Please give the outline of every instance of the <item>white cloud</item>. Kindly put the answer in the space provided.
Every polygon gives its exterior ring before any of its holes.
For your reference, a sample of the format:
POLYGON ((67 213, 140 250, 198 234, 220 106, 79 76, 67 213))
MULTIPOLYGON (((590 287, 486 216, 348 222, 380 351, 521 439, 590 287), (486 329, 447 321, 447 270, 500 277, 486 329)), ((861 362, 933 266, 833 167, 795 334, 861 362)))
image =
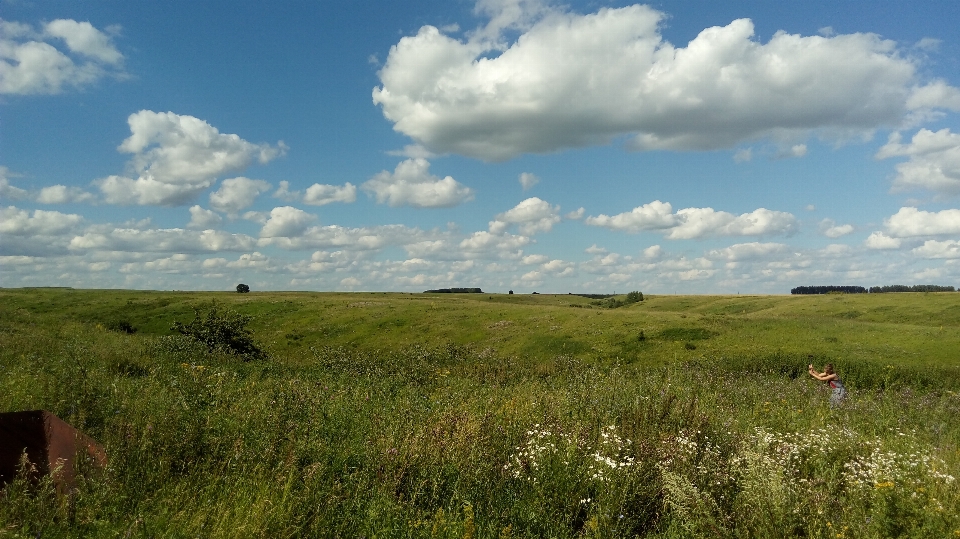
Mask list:
POLYGON ((960 89, 950 86, 945 81, 939 80, 918 88, 911 95, 907 102, 907 107, 912 110, 919 109, 928 109, 939 108, 948 109, 954 111, 960 111, 960 89))
POLYGON ((279 186, 272 196, 287 202, 293 202, 299 199, 301 195, 300 191, 291 191, 289 181, 280 181, 279 186))
POLYGON ((670 203, 657 200, 650 203, 634 208, 631 212, 610 216, 603 214, 595 217, 591 216, 586 218, 586 225, 600 226, 614 230, 637 232, 645 230, 667 229, 678 225, 678 219, 672 212, 672 207, 670 203))
POLYGON ((778 152, 777 157, 780 158, 797 158, 802 157, 806 155, 808 150, 806 144, 797 144, 791 146, 788 148, 784 148, 778 152))
POLYGON ((919 210, 914 207, 902 207, 897 213, 884 221, 886 227, 891 236, 900 238, 922 236, 953 234, 960 234, 960 209, 949 209, 938 212, 930 212, 919 210))
POLYGON ((499 234, 505 231, 509 226, 514 224, 519 225, 519 230, 521 234, 529 236, 537 233, 550 231, 554 225, 560 221, 559 206, 552 206, 547 202, 535 197, 531 197, 521 202, 506 212, 496 215, 493 221, 489 222, 489 228, 492 233, 499 234))
POLYGON ((267 222, 271 215, 267 212, 253 211, 248 211, 243 214, 242 217, 245 220, 253 222, 258 224, 263 225, 267 222))
POLYGON ((635 233, 644 230, 663 230, 667 239, 696 239, 713 236, 754 236, 791 234, 797 229, 797 220, 792 214, 761 208, 738 216, 722 211, 716 211, 711 208, 685 208, 673 213, 671 204, 657 200, 636 208, 632 211, 612 216, 602 215, 586 218, 586 224, 635 233))
POLYGON ((256 239, 245 235, 213 230, 194 231, 179 229, 158 229, 144 230, 124 228, 116 228, 107 232, 89 232, 75 237, 70 241, 69 248, 73 251, 120 251, 133 252, 196 253, 230 251, 250 251, 256 244, 256 239))
POLYGON ((522 247, 530 243, 530 238, 523 236, 504 234, 497 234, 485 231, 479 231, 474 233, 460 242, 459 246, 462 251, 469 256, 474 256, 499 252, 515 252, 522 247))
POLYGON ((189 210, 191 218, 186 228, 204 230, 218 228, 222 223, 223 219, 220 215, 213 211, 205 209, 198 205, 193 205, 189 210))
POLYGON ((261 238, 296 237, 303 234, 311 223, 316 220, 316 216, 290 206, 272 208, 269 218, 263 226, 260 233, 261 238))
POLYGON ((11 185, 8 178, 15 175, 10 172, 8 168, 4 166, 0 166, 0 199, 19 200, 27 198, 30 194, 25 190, 11 185))
POLYGON ((542 276, 541 272, 535 270, 526 273, 521 276, 521 281, 528 282, 532 284, 542 284, 542 276))
POLYGON ((129 116, 128 123, 132 134, 117 148, 120 152, 133 154, 128 166, 139 176, 135 179, 124 176, 112 176, 93 182, 101 189, 108 203, 173 206, 187 203, 213 184, 220 175, 244 169, 255 161, 264 164, 285 153, 287 148, 281 140, 276 146, 250 143, 233 134, 223 134, 203 120, 190 116, 142 110, 129 116))
POLYGON ((255 251, 248 254, 242 254, 237 260, 228 262, 226 263, 226 267, 233 269, 254 269, 265 270, 269 268, 270 264, 270 258, 258 252, 255 251))
POLYGON ((93 194, 89 193, 78 187, 69 187, 62 185, 55 185, 42 188, 36 198, 37 203, 48 204, 81 203, 88 202, 94 202, 96 198, 93 194))
POLYGON ((585 252, 589 254, 604 254, 608 252, 606 248, 598 247, 595 243, 589 247, 585 249, 585 252))
MULTIPOLYGON (((336 225, 314 226, 300 230, 305 225, 300 214, 289 215, 292 230, 283 232, 290 235, 262 236, 260 245, 274 245, 286 250, 319 249, 335 248, 362 251, 374 251, 390 246, 404 246, 413 257, 421 255, 417 252, 408 247, 429 243, 435 235, 425 233, 419 229, 400 225, 386 225, 371 227, 349 228, 336 225)), ((443 250, 450 247, 442 242, 435 249, 443 250)), ((277 219, 277 226, 285 224, 287 220, 277 219)))
POLYGON ((891 134, 888 141, 876 154, 876 158, 881 159, 900 156, 908 156, 910 160, 896 165, 897 175, 893 183, 893 189, 897 191, 919 188, 926 189, 944 195, 960 195, 960 134, 953 133, 947 128, 934 132, 923 128, 915 134, 909 144, 901 144, 901 137, 899 133, 891 134))
POLYGON ((520 174, 518 179, 524 191, 528 190, 538 184, 540 180, 537 176, 531 173, 524 172, 520 174))
POLYGON ((816 206, 812 204, 807 204, 804 209, 807 211, 814 211, 816 210, 816 206))
POLYGON ((574 270, 573 269, 574 264, 558 259, 554 259, 542 264, 542 269, 545 271, 566 276, 573 274, 574 270))
POLYGON ((607 266, 618 264, 621 258, 621 255, 617 253, 609 253, 602 257, 598 257, 597 261, 598 261, 600 265, 607 266))
POLYGON ((823 219, 820 223, 819 229, 823 235, 829 238, 837 238, 852 233, 855 229, 852 225, 848 224, 841 225, 837 225, 833 219, 823 219))
POLYGON ((431 159, 437 156, 435 153, 431 152, 419 144, 406 145, 402 150, 393 150, 385 152, 389 155, 410 158, 417 159, 415 158, 431 159))
POLYGON ((921 257, 931 259, 960 259, 960 241, 956 240, 947 240, 943 241, 931 240, 926 240, 923 245, 913 249, 912 252, 921 257))
POLYGON ((834 226, 829 228, 824 231, 824 235, 829 238, 837 238, 851 233, 855 230, 853 226, 849 224, 845 224, 843 225, 834 226))
POLYGON ((357 187, 348 182, 342 186, 319 184, 314 184, 307 189, 304 198, 304 203, 311 205, 315 205, 320 206, 336 202, 347 203, 353 203, 356 199, 357 187))
POLYGON ((657 259, 663 255, 663 248, 659 245, 654 245, 644 249, 642 252, 645 258, 650 259, 657 259))
POLYGON ((901 239, 890 237, 879 231, 875 231, 866 239, 864 244, 868 249, 879 250, 899 249, 901 245, 901 239))
POLYGON ((384 170, 360 186, 363 190, 375 196, 378 203, 386 203, 393 207, 402 206, 409 206, 425 208, 432 207, 452 207, 473 199, 473 191, 455 180, 449 175, 442 179, 429 174, 430 163, 425 158, 412 158, 400 162, 393 173, 384 170))
POLYGON ((733 159, 736 163, 748 162, 752 160, 752 148, 743 148, 745 149, 740 149, 734 154, 733 159))
POLYGON ((752 242, 750 243, 736 244, 725 248, 711 251, 707 254, 708 257, 722 259, 733 262, 748 260, 764 259, 776 254, 787 252, 788 246, 780 243, 766 243, 752 242))
POLYGON ((0 236, 49 236, 61 234, 67 232, 83 221, 83 217, 75 214, 66 214, 55 211, 34 210, 31 215, 29 211, 10 206, 5 208, 0 208, 0 236))
POLYGON ((677 216, 681 223, 666 234, 667 239, 694 239, 712 236, 746 236, 779 235, 789 234, 795 231, 797 225, 795 217, 789 213, 769 210, 762 208, 738 216, 722 211, 716 211, 711 208, 688 208, 677 211, 677 216))
POLYGON ((521 263, 527 265, 542 264, 550 260, 548 256, 540 254, 534 254, 522 257, 521 263))
POLYGON ((89 22, 79 22, 68 19, 60 19, 47 23, 40 32, 28 25, 0 20, 0 94, 58 94, 66 87, 79 88, 93 83, 107 75, 123 76, 123 55, 116 49, 108 35, 92 26, 89 22), (56 48, 61 41, 66 47, 66 51, 56 48))
POLYGON ((268 191, 272 186, 268 182, 261 180, 255 180, 244 177, 237 177, 223 180, 219 189, 211 193, 209 197, 211 207, 216 210, 231 215, 235 215, 241 210, 250 206, 260 194, 268 191))
POLYGON ((573 220, 577 220, 582 219, 585 213, 585 208, 581 207, 576 210, 569 212, 563 216, 567 219, 573 220))
POLYGON ((68 19, 58 19, 46 24, 45 35, 62 39, 70 51, 99 61, 106 64, 116 65, 123 61, 123 56, 113 45, 109 36, 93 27, 89 22, 79 22, 68 19))
POLYGON ((139 177, 135 179, 124 176, 112 175, 92 182, 101 190, 106 203, 124 205, 152 205, 175 206, 185 204, 193 200, 211 185, 213 181, 196 184, 175 184, 162 182, 148 177, 139 177))
POLYGON ((942 43, 942 40, 935 38, 928 37, 924 37, 914 44, 914 47, 922 50, 932 52, 937 51, 942 43))
POLYGON ((918 82, 918 60, 900 52, 895 43, 870 34, 803 37, 778 31, 766 44, 754 39, 754 25, 748 18, 704 30, 684 48, 663 41, 658 29, 665 15, 647 6, 635 5, 583 15, 547 8, 538 2, 485 2, 480 10, 491 22, 461 40, 443 34, 430 25, 394 44, 379 74, 381 85, 373 90, 373 99, 396 130, 436 153, 456 153, 488 160, 506 160, 523 153, 541 153, 608 142, 621 135, 636 135, 629 145, 635 149, 701 150, 733 147, 741 142, 791 132, 800 137, 816 130, 863 131, 898 124, 910 108, 907 101, 917 95, 910 107, 947 107, 952 101, 926 99, 918 82), (507 42, 503 29, 521 33, 515 41, 507 42))

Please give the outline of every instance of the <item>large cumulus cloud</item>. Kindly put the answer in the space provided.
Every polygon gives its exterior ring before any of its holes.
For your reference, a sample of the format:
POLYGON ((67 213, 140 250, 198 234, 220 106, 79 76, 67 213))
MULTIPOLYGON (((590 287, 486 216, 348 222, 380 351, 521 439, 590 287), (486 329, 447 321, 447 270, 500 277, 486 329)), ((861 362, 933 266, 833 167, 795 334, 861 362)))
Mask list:
POLYGON ((490 24, 457 40, 428 25, 393 46, 379 75, 382 84, 373 90, 373 99, 397 130, 432 152, 462 154, 486 160, 505 160, 527 152, 539 153, 608 142, 618 136, 631 135, 629 146, 638 150, 661 149, 688 150, 728 148, 746 140, 769 136, 804 136, 812 130, 858 131, 897 125, 912 109, 955 108, 957 91, 938 80, 924 86, 918 79, 917 61, 899 53, 895 43, 867 33, 831 36, 802 36, 779 32, 765 43, 755 40, 753 23, 748 18, 704 30, 683 48, 663 41, 658 28, 665 15, 647 6, 635 5, 583 15, 547 8, 537 2, 481 2, 477 12, 490 17, 490 24), (521 32, 514 42, 505 41, 503 28, 521 32))
MULTIPOLYGON (((128 116, 131 134, 117 149, 122 152, 132 154, 128 167, 136 178, 120 175, 113 175, 95 182, 108 203, 175 206, 187 203, 209 187, 223 174, 243 170, 255 161, 264 164, 284 154, 287 148, 281 140, 277 145, 251 143, 234 134, 220 133, 218 129, 201 119, 192 116, 143 110, 128 116)), ((224 199, 227 211, 237 204, 224 199)))

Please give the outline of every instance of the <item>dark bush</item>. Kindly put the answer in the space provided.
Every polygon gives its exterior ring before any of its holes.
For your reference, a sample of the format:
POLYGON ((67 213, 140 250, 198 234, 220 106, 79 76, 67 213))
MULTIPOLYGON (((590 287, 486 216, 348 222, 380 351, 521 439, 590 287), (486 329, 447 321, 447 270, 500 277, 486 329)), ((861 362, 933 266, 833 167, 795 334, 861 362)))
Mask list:
POLYGON ((249 293, 251 288, 247 285, 242 283, 237 285, 236 290, 239 293, 249 293))
POLYGON ((246 327, 251 320, 250 316, 241 314, 231 310, 222 310, 214 303, 205 314, 201 314, 200 309, 195 309, 195 319, 187 325, 176 320, 171 329, 202 343, 212 352, 220 352, 242 356, 246 359, 265 359, 267 354, 254 343, 251 333, 246 327))
POLYGON ((636 303, 641 302, 645 299, 644 298, 642 293, 638 291, 632 291, 627 294, 624 302, 628 304, 636 303))
POLYGON ((105 327, 110 330, 130 334, 135 334, 138 330, 129 321, 125 320, 116 320, 107 323, 105 327))

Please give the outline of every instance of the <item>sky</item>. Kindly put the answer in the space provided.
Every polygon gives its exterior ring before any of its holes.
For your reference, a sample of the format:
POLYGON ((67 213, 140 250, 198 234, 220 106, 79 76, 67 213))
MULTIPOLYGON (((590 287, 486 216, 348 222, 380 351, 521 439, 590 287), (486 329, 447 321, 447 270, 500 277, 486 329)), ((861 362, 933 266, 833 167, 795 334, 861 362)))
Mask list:
POLYGON ((380 2, 0 1, 0 286, 232 291, 241 282, 257 290, 417 292, 446 287, 480 287, 486 292, 704 294, 783 294, 800 285, 960 284, 960 6, 954 1, 657 1, 653 2, 510 0, 380 2))

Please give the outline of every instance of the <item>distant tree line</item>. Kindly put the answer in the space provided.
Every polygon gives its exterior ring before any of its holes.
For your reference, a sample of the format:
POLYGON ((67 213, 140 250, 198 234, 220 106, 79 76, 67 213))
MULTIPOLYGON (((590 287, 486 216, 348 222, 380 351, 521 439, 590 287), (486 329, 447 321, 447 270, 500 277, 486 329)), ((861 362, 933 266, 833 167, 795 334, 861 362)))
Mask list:
POLYGON ((904 292, 953 292, 957 290, 952 286, 926 285, 916 285, 912 286, 900 285, 875 286, 868 289, 861 286, 841 286, 832 285, 828 286, 799 286, 791 289, 791 294, 817 294, 840 293, 881 293, 904 292))
POLYGON ((858 293, 868 293, 867 289, 861 286, 845 286, 830 285, 826 286, 799 286, 791 289, 791 294, 816 294, 839 293, 857 294, 858 293))
POLYGON ((482 293, 481 288, 447 288, 443 289, 426 290, 424 293, 482 293))
POLYGON ((926 285, 916 285, 912 286, 902 285, 888 285, 886 286, 878 286, 870 287, 869 292, 872 293, 910 292, 954 292, 955 288, 952 286, 926 285))

